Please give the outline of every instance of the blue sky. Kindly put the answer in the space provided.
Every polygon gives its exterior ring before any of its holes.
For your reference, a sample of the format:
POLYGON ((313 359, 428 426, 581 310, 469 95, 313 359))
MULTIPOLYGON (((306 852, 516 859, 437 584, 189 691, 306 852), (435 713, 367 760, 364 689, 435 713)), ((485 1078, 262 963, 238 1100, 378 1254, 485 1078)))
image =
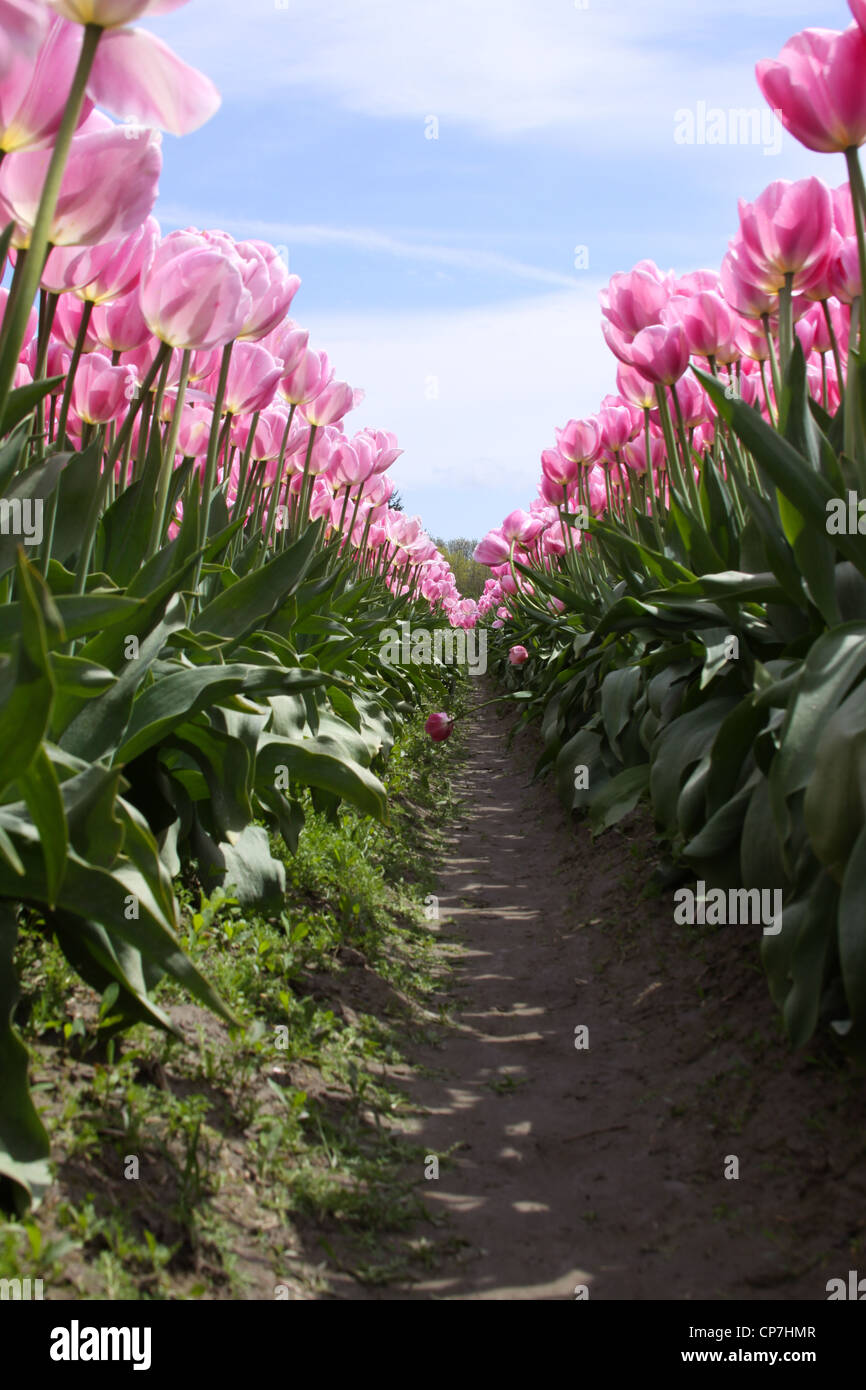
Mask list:
POLYGON ((753 68, 803 26, 844 28, 851 19, 845 0, 732 0, 713 8, 694 0, 295 0, 193 0, 187 7, 149 24, 186 60, 210 74, 224 95, 221 111, 202 130, 179 141, 167 136, 158 214, 165 230, 194 223, 266 239, 285 248, 291 268, 303 281, 291 311, 344 377, 368 393, 346 424, 395 430, 405 452, 392 471, 406 506, 436 535, 479 535, 535 495, 540 453, 568 417, 591 413, 614 384, 615 365, 601 340, 597 294, 612 274, 650 256, 666 271, 718 265, 736 225, 737 196, 752 198, 771 180, 818 173, 832 185, 844 181, 844 162, 756 130, 756 143, 677 143, 682 111, 764 109, 753 68))

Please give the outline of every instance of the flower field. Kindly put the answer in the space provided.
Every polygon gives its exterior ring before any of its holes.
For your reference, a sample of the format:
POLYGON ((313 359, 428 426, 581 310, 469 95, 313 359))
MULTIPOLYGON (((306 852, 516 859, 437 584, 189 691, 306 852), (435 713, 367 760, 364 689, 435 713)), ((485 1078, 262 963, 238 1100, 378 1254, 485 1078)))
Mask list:
POLYGON ((511 646, 502 675, 531 694, 523 718, 540 720, 545 749, 539 765, 553 777, 564 805, 587 814, 595 832, 615 824, 647 795, 658 829, 685 878, 698 882, 706 923, 737 922, 723 914, 731 891, 746 910, 740 922, 763 923, 761 954, 771 994, 795 1048, 826 1028, 861 1062, 866 1054, 866 825, 862 756, 866 727, 866 361, 861 303, 866 263, 866 194, 858 151, 866 136, 862 76, 866 69, 866 6, 850 0, 856 23, 843 33, 807 29, 756 70, 760 89, 787 129, 810 149, 845 158, 849 181, 833 188, 817 178, 772 182, 752 204, 740 200, 739 221, 720 269, 663 275, 650 260, 614 277, 602 298, 602 333, 616 361, 616 393, 604 398, 596 415, 565 424, 542 454, 538 498, 487 534, 475 555, 492 573, 481 606, 511 646), (773 917, 758 914, 760 894, 773 894, 773 917))
POLYGON ((170 1026, 150 993, 166 976, 230 1023, 228 1008, 179 947, 172 877, 194 859, 206 891, 229 884, 242 906, 279 901, 286 873, 269 848, 269 831, 295 849, 308 805, 333 815, 343 803, 382 821, 388 812, 380 774, 405 716, 443 687, 423 665, 387 669, 378 660, 380 630, 410 617, 414 626, 467 622, 475 608, 461 600, 449 568, 418 522, 391 509, 388 469, 401 452, 388 432, 344 433, 341 425, 360 397, 288 315, 299 284, 270 245, 192 229, 162 236, 152 213, 162 161, 158 127, 183 135, 210 117, 219 101, 215 89, 150 35, 122 27, 152 4, 90 6, 4 4, 4 156, 0 171, 1 254, 15 266, 4 301, 0 383, 3 588, 0 853, 2 911, 0 1172, 19 1211, 47 1188, 48 1139, 28 1093, 27 1055, 10 1022, 17 992, 12 963, 22 905, 105 1002, 115 1027, 142 1020, 170 1026))
MULTIPOLYGON (((119 1155, 140 1139, 141 1074, 163 1075, 163 1062, 200 1027, 201 1067, 183 1085, 223 1078, 233 1106, 219 1133, 275 1184, 281 1145, 297 1156, 299 1188, 281 1187, 276 1209, 384 1223, 387 1191, 402 1192, 398 1156, 382 1129, 400 1103, 386 1089, 387 1066, 402 1066, 397 1031, 376 1031, 364 1014, 372 991, 422 1030, 435 1018, 444 957, 431 964, 446 824, 467 759, 481 756, 488 783, 500 774, 491 746, 509 710, 509 747, 538 748, 532 782, 547 799, 540 821, 592 833, 637 825, 638 892, 652 892, 676 926, 729 927, 731 970, 761 968, 790 1054, 811 1047, 860 1088, 866 1048, 866 194, 858 149, 866 142, 866 0, 850 0, 850 28, 804 30, 756 69, 760 92, 789 135, 827 160, 827 178, 778 179, 731 211, 730 244, 719 268, 664 273, 650 259, 612 277, 600 303, 613 392, 588 416, 567 420, 543 449, 537 490, 476 544, 485 587, 465 598, 442 547, 402 505, 391 470, 403 453, 393 432, 350 424, 364 399, 302 325, 303 285, 275 244, 192 227, 163 232, 157 200, 170 137, 192 136, 221 106, 216 85, 135 20, 183 9, 187 0, 0 0, 0 1207, 19 1234, 57 1191, 56 1154, 97 1104, 124 1116, 119 1155), (350 1119, 333 1119, 311 1073, 262 1078, 265 1030, 293 1039, 292 1063, 329 1073, 351 1098, 350 1119), (336 1019, 316 990, 346 952, 363 979, 336 1019), (57 1036, 92 1069, 92 1093, 45 1052, 42 1036, 57 1036), (90 1011, 70 1024, 62 999, 74 993, 90 1011)), ((161 1133, 186 1146, 168 1247, 187 1251, 183 1285, 167 1283, 154 1193, 144 1226, 153 1268, 135 1285, 116 1252, 85 1296, 202 1297, 199 1205, 207 1201, 198 1148, 214 1113, 178 1092, 158 1108, 161 1133)), ((372 1286, 397 1276, 354 1250, 353 1277, 372 1286)), ((537 872, 550 916, 561 912, 545 844, 537 872)), ((420 1220, 414 1198, 399 1196, 388 1220, 420 1220)), ((492 1085, 498 1098, 520 1085, 504 1063, 492 1085)), ((625 1127, 607 1116, 570 1140, 625 1127)), ((86 1246, 98 1219, 73 1215, 86 1246)), ((465 862, 481 863, 481 835, 465 862)))

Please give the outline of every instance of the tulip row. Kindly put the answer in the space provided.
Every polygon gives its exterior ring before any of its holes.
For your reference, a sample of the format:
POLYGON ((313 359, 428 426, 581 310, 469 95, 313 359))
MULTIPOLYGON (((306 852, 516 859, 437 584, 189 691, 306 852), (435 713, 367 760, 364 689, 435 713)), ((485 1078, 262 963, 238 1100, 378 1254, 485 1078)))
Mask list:
POLYGON ((503 680, 530 693, 523 718, 539 717, 545 748, 539 767, 552 773, 566 806, 587 812, 594 832, 616 823, 648 795, 657 826, 682 874, 714 887, 777 890, 783 903, 781 929, 760 944, 770 987, 794 1046, 804 1044, 821 1024, 860 1059, 866 1056, 866 523, 866 370, 862 305, 866 265, 866 195, 857 151, 866 140, 866 3, 850 0, 856 23, 842 33, 809 29, 786 44, 777 61, 758 64, 758 84, 788 130, 812 149, 845 154, 848 182, 833 189, 817 178, 772 184, 751 204, 739 202, 739 225, 720 270, 664 275, 648 260, 613 278, 601 297, 603 334, 617 361, 617 389, 591 418, 569 421, 542 455, 538 498, 483 538, 475 557, 491 569, 478 614, 498 630, 503 680))
POLYGON ((16 989, 13 958, 21 914, 58 942, 84 981, 111 998, 110 1014, 119 1027, 141 1020, 172 1028, 152 990, 167 975, 226 1019, 229 1011, 179 947, 173 877, 181 872, 208 892, 224 884, 241 903, 278 901, 286 880, 277 840, 294 851, 309 804, 336 816, 344 803, 381 820, 388 814, 380 775, 401 721, 443 687, 438 666, 384 667, 378 657, 381 630, 407 619, 414 628, 474 623, 475 604, 460 597, 451 569, 416 519, 393 507, 389 470, 400 452, 391 433, 365 428, 347 436, 340 425, 361 400, 288 314, 300 284, 270 245, 192 229, 162 235, 153 213, 162 158, 158 127, 183 135, 213 114, 219 99, 211 84, 128 20, 178 7, 176 0, 0 0, 0 267, 10 269, 0 306, 0 1066, 0 1198, 22 1210, 48 1183, 46 1136, 28 1091, 26 1054, 12 1026, 16 989))

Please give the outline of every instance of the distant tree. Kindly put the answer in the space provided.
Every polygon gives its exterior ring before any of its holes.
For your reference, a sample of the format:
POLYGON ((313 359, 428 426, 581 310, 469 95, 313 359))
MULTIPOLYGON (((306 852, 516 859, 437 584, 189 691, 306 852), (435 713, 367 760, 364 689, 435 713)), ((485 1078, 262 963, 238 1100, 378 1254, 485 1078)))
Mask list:
POLYGON ((460 592, 465 597, 478 598, 482 593, 485 582, 489 575, 487 568, 474 561, 472 556, 477 544, 477 540, 460 537, 449 540, 435 538, 434 542, 445 557, 450 565, 460 592))
POLYGON ((391 509, 400 512, 404 512, 405 508, 404 507, 403 501, 398 489, 395 489, 389 500, 389 505, 391 509))

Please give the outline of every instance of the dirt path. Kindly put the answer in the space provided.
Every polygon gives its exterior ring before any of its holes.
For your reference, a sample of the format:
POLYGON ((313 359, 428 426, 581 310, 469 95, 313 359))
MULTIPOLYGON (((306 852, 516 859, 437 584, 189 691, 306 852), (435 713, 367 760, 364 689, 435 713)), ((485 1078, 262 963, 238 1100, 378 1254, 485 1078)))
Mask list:
POLYGON ((672 896, 641 900, 654 853, 646 819, 639 816, 595 842, 563 812, 549 784, 529 785, 537 748, 532 735, 520 735, 509 753, 505 738, 511 718, 495 706, 474 717, 471 751, 457 779, 465 809, 441 876, 439 932, 460 944, 454 958, 454 1028, 443 1029, 441 1045, 415 1049, 411 1057, 424 1069, 407 1086, 418 1117, 403 1127, 431 1153, 443 1153, 438 1181, 418 1178, 432 1213, 449 1219, 421 1232, 440 1248, 430 1277, 410 1286, 364 1289, 347 1281, 338 1298, 573 1299, 578 1285, 601 1299, 825 1299, 825 1281, 866 1263, 865 1087, 826 1052, 793 1058, 783 1043, 761 971, 755 929, 685 929, 673 925, 672 896), (588 1046, 576 1048, 576 1028, 588 1028, 588 1046))

